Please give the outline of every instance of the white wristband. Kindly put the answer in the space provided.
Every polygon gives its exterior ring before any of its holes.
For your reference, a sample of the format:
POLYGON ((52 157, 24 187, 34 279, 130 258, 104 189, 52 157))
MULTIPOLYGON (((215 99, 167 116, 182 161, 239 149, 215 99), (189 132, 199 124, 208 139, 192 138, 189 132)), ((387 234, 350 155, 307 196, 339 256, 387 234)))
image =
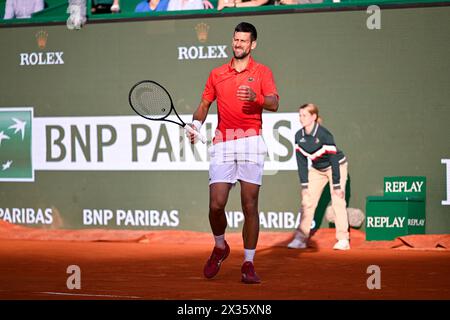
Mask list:
POLYGON ((196 129, 197 132, 201 132, 200 131, 202 124, 199 120, 193 120, 192 124, 193 124, 196 129))

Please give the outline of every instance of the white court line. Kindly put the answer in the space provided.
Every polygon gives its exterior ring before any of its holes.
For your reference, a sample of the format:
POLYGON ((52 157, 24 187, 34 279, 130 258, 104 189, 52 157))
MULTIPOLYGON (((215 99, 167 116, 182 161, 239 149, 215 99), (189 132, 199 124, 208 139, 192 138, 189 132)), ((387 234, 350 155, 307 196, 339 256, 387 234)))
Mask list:
POLYGON ((142 299, 142 297, 134 296, 127 296, 113 295, 93 294, 79 294, 73 293, 53 292, 33 292, 36 294, 42 294, 59 295, 76 296, 95 297, 100 297, 119 298, 125 298, 142 299))

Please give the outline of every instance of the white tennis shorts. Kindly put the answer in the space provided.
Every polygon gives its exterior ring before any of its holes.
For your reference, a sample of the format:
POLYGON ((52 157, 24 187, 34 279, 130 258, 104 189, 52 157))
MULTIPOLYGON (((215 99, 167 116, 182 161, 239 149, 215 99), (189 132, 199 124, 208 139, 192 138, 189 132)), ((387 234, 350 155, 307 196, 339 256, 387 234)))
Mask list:
POLYGON ((209 149, 210 158, 209 177, 209 184, 222 182, 234 184, 239 180, 259 185, 261 185, 264 166, 264 160, 267 153, 267 147, 262 137, 258 135, 239 139, 222 142, 212 145, 209 149))

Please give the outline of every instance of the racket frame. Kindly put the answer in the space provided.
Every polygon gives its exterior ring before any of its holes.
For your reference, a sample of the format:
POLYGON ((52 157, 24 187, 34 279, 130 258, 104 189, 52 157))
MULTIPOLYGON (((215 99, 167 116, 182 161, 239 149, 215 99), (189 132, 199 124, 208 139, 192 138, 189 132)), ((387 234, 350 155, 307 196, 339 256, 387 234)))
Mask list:
POLYGON ((178 125, 182 127, 190 133, 197 135, 200 140, 205 144, 206 140, 203 135, 192 128, 188 125, 181 119, 174 106, 172 98, 168 91, 162 85, 155 81, 151 80, 143 80, 138 82, 131 88, 129 92, 128 99, 129 104, 134 111, 140 116, 148 120, 157 121, 164 121, 173 123, 178 125), (143 83, 152 83, 163 89, 169 98, 171 106, 169 111, 164 117, 155 119, 153 118, 147 117, 143 115, 139 112, 136 109, 133 105, 131 98, 133 92, 136 87, 143 83), (174 121, 166 118, 170 116, 170 115, 173 111, 180 122, 174 121))

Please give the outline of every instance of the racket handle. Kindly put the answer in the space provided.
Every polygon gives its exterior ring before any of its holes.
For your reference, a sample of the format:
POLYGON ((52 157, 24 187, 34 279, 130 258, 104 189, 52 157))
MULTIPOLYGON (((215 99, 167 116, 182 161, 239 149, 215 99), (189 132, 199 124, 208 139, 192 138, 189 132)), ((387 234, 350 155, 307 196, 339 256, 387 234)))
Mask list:
POLYGON ((199 132, 193 129, 190 125, 186 124, 184 127, 186 131, 192 134, 196 137, 200 139, 201 142, 205 144, 206 142, 206 138, 199 132))

